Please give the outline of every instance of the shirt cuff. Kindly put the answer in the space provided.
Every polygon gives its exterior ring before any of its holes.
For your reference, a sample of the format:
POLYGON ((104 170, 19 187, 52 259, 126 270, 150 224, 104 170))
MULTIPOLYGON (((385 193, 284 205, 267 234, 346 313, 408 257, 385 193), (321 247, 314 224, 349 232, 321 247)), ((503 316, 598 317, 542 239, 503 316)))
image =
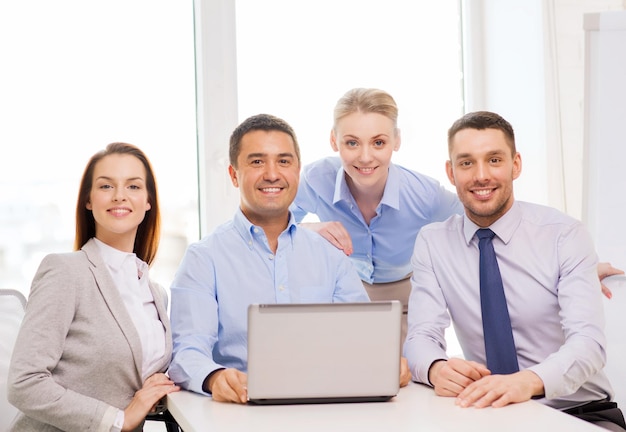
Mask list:
POLYGON ((121 432, 122 429, 124 424, 124 411, 120 410, 118 410, 115 420, 112 427, 111 428, 110 432, 121 432))

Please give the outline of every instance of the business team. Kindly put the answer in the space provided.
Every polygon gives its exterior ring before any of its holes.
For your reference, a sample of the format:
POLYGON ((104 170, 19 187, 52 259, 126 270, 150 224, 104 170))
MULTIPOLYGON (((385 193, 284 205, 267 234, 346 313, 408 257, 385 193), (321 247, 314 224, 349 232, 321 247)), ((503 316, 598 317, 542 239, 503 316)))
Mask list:
MULTIPOLYGON (((521 174, 521 156, 516 151, 512 126, 494 112, 471 113, 456 121, 449 131, 447 172, 460 200, 453 199, 434 180, 390 164, 391 152, 399 148, 399 131, 394 121, 398 110, 389 94, 373 89, 353 89, 340 100, 331 137, 333 148, 340 153, 341 167, 332 161, 323 162, 330 169, 324 194, 314 198, 310 169, 304 169, 308 189, 299 188, 300 154, 295 133, 285 121, 270 115, 256 115, 242 122, 231 135, 229 176, 240 192, 240 207, 232 220, 188 248, 171 287, 172 337, 162 315, 160 294, 147 279, 147 266, 137 261, 137 277, 142 290, 138 299, 129 299, 134 283, 121 255, 106 251, 112 262, 89 289, 92 303, 115 301, 117 321, 130 325, 131 341, 141 341, 138 358, 152 352, 150 364, 145 361, 139 379, 112 367, 110 372, 123 381, 132 381, 132 391, 123 398, 85 394, 80 388, 55 409, 33 405, 36 376, 57 376, 74 364, 57 347, 44 364, 30 364, 28 349, 18 349, 10 376, 9 395, 21 412, 12 430, 65 430, 66 422, 97 423, 104 431, 133 430, 141 426, 144 417, 164 395, 181 387, 212 396, 216 401, 246 402, 246 308, 251 303, 368 301, 375 284, 363 277, 362 265, 350 263, 352 233, 348 226, 327 225, 317 233, 299 226, 290 205, 305 189, 312 202, 356 204, 349 210, 337 210, 345 221, 358 218, 357 230, 378 220, 410 219, 414 212, 422 215, 412 234, 416 239, 409 268, 405 259, 370 258, 374 268, 379 259, 401 268, 400 282, 410 276, 408 332, 399 380, 403 386, 411 379, 433 386, 438 395, 456 397, 460 406, 501 406, 532 398, 612 430, 624 430, 623 415, 611 400, 613 392, 602 370, 605 362, 602 307, 597 274, 618 272, 610 267, 600 272, 592 243, 582 224, 554 210, 513 200, 512 182, 521 174), (503 369, 491 360, 492 346, 507 346, 500 342, 490 345, 490 328, 503 326, 485 322, 493 313, 508 323, 508 338, 515 366, 503 369), (482 308, 482 274, 499 276, 501 309, 507 310, 507 319, 482 308), (456 326, 466 359, 447 359, 443 332, 449 324, 448 312, 456 326), (415 202, 419 197, 402 177, 431 188, 448 210, 435 210, 415 202), (158 360, 173 342, 173 358, 167 375, 152 372, 165 370, 158 360), (488 244, 497 263, 486 270, 482 269, 484 244, 488 244), (107 285, 119 287, 113 298, 102 289, 107 285), (478 240, 488 229, 490 238, 478 240), (152 340, 164 342, 150 347, 152 340)), ((109 152, 92 161, 76 212, 95 219, 94 241, 117 249, 146 259, 131 241, 137 235, 158 237, 158 230, 146 233, 141 228, 144 215, 158 214, 155 180, 148 163, 118 172, 94 174, 93 167, 105 167, 109 152), (146 182, 148 193, 135 198, 136 190, 145 189, 146 182), (124 241, 115 240, 124 225, 124 241), (100 200, 99 191, 112 191, 100 200)), ((33 288, 20 340, 39 333, 42 322, 29 317, 41 311, 33 294, 48 291, 64 299, 59 283, 38 284, 50 271, 45 260, 33 288)), ((79 328, 85 318, 67 313, 47 323, 52 328, 79 328)), ((315 211, 316 205, 296 200, 297 210, 315 211)), ((325 218, 332 222, 332 207, 329 203, 325 218)), ((76 385, 59 381, 60 388, 76 385)), ((91 245, 82 249, 88 258, 91 245)), ((355 259, 364 260, 360 250, 355 259)))

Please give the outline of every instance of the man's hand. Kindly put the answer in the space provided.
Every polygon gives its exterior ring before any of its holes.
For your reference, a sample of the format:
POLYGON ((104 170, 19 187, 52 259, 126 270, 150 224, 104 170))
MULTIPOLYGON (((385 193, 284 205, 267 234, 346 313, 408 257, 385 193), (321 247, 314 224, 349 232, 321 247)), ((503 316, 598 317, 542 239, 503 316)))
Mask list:
POLYGON ((333 245, 344 252, 348 256, 354 252, 350 235, 341 222, 335 221, 325 222, 302 223, 298 225, 316 232, 321 235, 333 245))
POLYGON ((601 282, 601 286, 602 292, 607 298, 612 299, 612 293, 610 289, 601 281, 608 276, 619 275, 623 275, 624 271, 620 269, 614 268, 610 263, 606 262, 601 262, 603 263, 598 263, 598 276, 601 282))
POLYGON ((457 358, 449 358, 451 359, 437 361, 432 364, 430 368, 428 376, 430 383, 434 386, 436 395, 452 397, 457 396, 468 386, 486 376, 490 375, 490 371, 482 364, 457 358))
POLYGON ((407 386, 411 379, 411 373, 409 368, 407 359, 405 357, 401 357, 400 372, 400 387, 402 387, 407 386))
POLYGON ((527 401, 533 396, 544 394, 544 389, 542 380, 533 371, 525 370, 513 374, 505 375, 494 375, 486 376, 468 385, 457 397, 456 404, 462 407, 468 407, 473 406, 477 408, 481 408, 489 406, 496 407, 502 407, 508 404, 527 401))
POLYGON ((247 403, 247 375, 239 370, 232 368, 229 368, 220 370, 212 374, 209 379, 208 388, 211 393, 214 400, 220 402, 247 403))

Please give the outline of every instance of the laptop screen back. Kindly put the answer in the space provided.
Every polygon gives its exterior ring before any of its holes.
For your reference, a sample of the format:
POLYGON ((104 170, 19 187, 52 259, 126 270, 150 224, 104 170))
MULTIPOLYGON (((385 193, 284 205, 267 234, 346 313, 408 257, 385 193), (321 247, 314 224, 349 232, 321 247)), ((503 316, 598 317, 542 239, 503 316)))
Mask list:
POLYGON ((300 304, 286 304, 250 305, 248 312, 248 399, 254 403, 297 403, 375 401, 387 400, 396 395, 399 389, 399 375, 401 348, 401 304, 397 301, 364 303, 300 304))

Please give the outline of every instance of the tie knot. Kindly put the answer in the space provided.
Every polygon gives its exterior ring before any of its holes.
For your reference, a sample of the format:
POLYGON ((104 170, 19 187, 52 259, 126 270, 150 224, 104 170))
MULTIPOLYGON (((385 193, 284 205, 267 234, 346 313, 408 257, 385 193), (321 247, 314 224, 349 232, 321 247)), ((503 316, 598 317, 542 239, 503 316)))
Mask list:
POLYGON ((476 233, 477 237, 481 240, 486 239, 492 239, 495 235, 495 234, 491 229, 485 228, 487 229, 480 229, 476 231, 476 233))

